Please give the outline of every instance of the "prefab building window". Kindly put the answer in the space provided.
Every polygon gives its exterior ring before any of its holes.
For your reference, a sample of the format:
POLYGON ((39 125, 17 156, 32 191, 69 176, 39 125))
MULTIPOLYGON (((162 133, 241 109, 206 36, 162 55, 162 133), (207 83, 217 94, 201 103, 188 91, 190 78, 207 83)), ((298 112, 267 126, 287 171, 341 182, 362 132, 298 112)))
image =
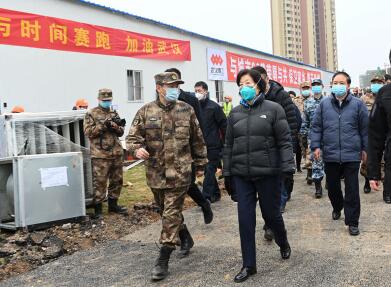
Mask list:
POLYGON ((131 102, 139 102, 143 100, 143 96, 142 75, 142 71, 127 70, 128 88, 128 101, 131 102))

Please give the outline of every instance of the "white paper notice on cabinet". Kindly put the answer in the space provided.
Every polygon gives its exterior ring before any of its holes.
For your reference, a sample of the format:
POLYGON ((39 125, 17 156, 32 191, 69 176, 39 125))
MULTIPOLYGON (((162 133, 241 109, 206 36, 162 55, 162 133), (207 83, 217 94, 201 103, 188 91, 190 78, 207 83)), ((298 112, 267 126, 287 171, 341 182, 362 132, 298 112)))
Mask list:
POLYGON ((41 179, 41 186, 45 191, 45 189, 50 187, 65 186, 69 186, 68 181, 67 171, 67 167, 65 165, 64 167, 46 168, 42 168, 40 169, 41 179))

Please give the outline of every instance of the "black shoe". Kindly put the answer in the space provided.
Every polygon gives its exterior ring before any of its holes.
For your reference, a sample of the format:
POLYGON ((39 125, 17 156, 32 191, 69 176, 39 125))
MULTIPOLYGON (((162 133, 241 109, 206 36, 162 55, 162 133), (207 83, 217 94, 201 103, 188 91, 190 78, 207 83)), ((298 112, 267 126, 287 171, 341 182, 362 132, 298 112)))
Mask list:
POLYGON ((110 198, 108 200, 108 211, 111 212, 121 214, 127 214, 127 209, 125 207, 118 205, 118 199, 114 199, 110 198))
POLYGON ((281 204, 280 210, 281 214, 285 213, 286 204, 282 205, 281 204))
POLYGON ((291 254, 291 249, 288 243, 288 246, 285 248, 280 248, 280 251, 282 259, 286 260, 290 258, 291 254))
POLYGON ((340 219, 341 215, 341 211, 335 211, 335 209, 332 213, 332 218, 333 220, 337 220, 340 219))
POLYGON ((103 217, 102 204, 103 203, 97 203, 99 204, 95 204, 94 209, 94 217, 92 218, 97 219, 101 219, 103 217))
POLYGON ((265 227, 264 230, 265 230, 264 234, 264 238, 268 241, 272 241, 274 238, 274 234, 272 230, 273 229, 271 229, 267 227, 265 227))
POLYGON ((317 180, 316 182, 315 180, 315 189, 316 187, 315 194, 315 198, 320 199, 318 198, 322 198, 322 193, 323 193, 321 181, 317 180))
POLYGON ((300 168, 301 169, 297 169, 298 174, 299 173, 302 173, 302 169, 300 168))
POLYGON ((152 280, 156 281, 161 280, 167 277, 168 273, 168 264, 170 257, 171 254, 174 249, 174 248, 166 246, 163 246, 160 250, 160 254, 156 261, 151 273, 151 276, 152 280))
POLYGON ((391 204, 391 195, 389 194, 387 194, 383 192, 383 199, 385 203, 390 204, 391 204))
POLYGON ((214 215, 212 210, 210 202, 207 199, 204 204, 201 206, 204 217, 204 220, 205 224, 210 224, 213 220, 214 215))
POLYGON ((371 188, 370 186, 369 179, 365 178, 364 193, 368 194, 369 193, 371 192, 371 188))
POLYGON ((257 273, 257 269, 254 267, 243 267, 239 273, 234 277, 234 282, 238 283, 246 281, 249 277, 257 273))
POLYGON ((358 226, 349 226, 349 232, 351 236, 356 236, 360 234, 360 232, 358 226))
POLYGON ((313 182, 312 177, 312 169, 307 169, 307 175, 306 180, 308 185, 312 185, 313 182))
POLYGON ((183 224, 181 229, 179 232, 179 237, 181 241, 181 245, 179 253, 181 258, 188 256, 190 252, 190 249, 194 246, 194 242, 185 224, 183 224))

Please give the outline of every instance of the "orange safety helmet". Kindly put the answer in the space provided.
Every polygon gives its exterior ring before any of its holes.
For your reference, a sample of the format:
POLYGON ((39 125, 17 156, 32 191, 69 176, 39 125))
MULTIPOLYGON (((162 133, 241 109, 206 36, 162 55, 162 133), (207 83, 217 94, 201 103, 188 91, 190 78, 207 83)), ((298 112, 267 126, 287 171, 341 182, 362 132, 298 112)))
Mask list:
POLYGON ((25 112, 24 107, 20 106, 16 106, 12 109, 11 113, 21 113, 25 112))
POLYGON ((79 99, 77 100, 75 105, 77 109, 80 109, 81 107, 85 107, 87 110, 88 106, 88 101, 84 99, 79 99))

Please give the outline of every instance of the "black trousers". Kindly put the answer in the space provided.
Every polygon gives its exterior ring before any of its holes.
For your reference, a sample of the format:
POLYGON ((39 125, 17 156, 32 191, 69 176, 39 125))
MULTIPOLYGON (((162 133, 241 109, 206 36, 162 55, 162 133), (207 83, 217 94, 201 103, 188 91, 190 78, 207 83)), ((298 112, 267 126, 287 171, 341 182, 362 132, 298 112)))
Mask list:
POLYGON ((187 193, 197 205, 202 207, 208 204, 207 201, 200 190, 195 182, 196 177, 195 174, 195 168, 193 164, 192 167, 192 174, 191 183, 190 185, 187 193))
POLYGON ((360 164, 359 162, 337 163, 326 162, 325 165, 326 180, 328 185, 328 193, 332 206, 335 211, 340 211, 344 208, 345 218, 345 224, 347 225, 358 226, 359 223, 360 211, 359 179, 358 178, 360 164), (345 198, 343 195, 341 187, 341 176, 344 176, 345 186, 345 198))
POLYGON ((219 198, 221 197, 221 195, 220 191, 216 177, 216 173, 219 162, 220 161, 208 161, 208 162, 205 168, 205 175, 203 185, 203 194, 205 198, 214 201, 219 198))
POLYGON ((385 172, 383 186, 383 196, 390 195, 391 195, 391 165, 390 167, 386 164, 385 168, 385 172))
POLYGON ((256 250, 255 241, 256 219, 256 214, 257 196, 258 196, 261 208, 262 216, 273 231, 275 236, 275 241, 280 247, 284 248, 288 245, 287 235, 282 215, 280 211, 281 192, 280 183, 281 185, 281 180, 280 176, 270 176, 254 181, 249 180, 239 177, 234 177, 234 182, 236 189, 238 201, 238 214, 242 256, 243 262, 243 267, 256 267, 256 250))

